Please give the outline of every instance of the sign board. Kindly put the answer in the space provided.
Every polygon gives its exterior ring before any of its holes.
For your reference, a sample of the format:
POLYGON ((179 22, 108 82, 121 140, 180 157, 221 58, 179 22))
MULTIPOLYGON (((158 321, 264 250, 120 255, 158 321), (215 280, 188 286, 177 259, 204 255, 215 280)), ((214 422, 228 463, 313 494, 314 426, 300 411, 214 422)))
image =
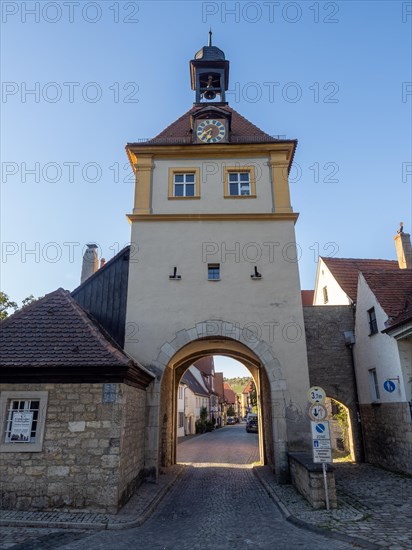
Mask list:
POLYGON ((384 388, 387 392, 392 393, 394 390, 395 392, 396 387, 395 383, 391 380, 386 380, 383 385, 384 388))
POLYGON ((102 393, 103 391, 102 399, 103 403, 112 403, 116 402, 116 384, 110 383, 104 383, 102 393))
POLYGON ((308 394, 308 399, 310 403, 315 404, 323 404, 325 400, 326 396, 326 394, 322 387, 316 386, 312 386, 309 390, 307 396, 308 394))
POLYGON ((313 448, 313 462, 316 463, 331 463, 333 462, 332 457, 332 453, 331 449, 315 448, 313 448))
POLYGON ((313 422, 312 420, 311 424, 312 438, 314 440, 330 440, 329 422, 328 421, 318 422, 313 422))
POLYGON ((33 411, 28 411, 26 412, 14 412, 10 432, 10 441, 17 442, 30 442, 32 424, 33 420, 33 411))
POLYGON ((326 419, 327 419, 328 414, 327 410, 325 406, 321 404, 312 404, 310 407, 309 411, 309 415, 312 421, 317 422, 321 422, 326 419))
POLYGON ((327 440, 313 440, 313 449, 331 449, 331 443, 329 439, 327 440))

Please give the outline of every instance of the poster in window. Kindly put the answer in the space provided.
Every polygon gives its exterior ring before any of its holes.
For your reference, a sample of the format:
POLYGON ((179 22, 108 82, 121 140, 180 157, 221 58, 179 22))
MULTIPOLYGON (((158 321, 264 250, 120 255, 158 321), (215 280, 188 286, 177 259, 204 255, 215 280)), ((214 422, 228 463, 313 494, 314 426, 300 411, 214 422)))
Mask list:
POLYGON ((32 427, 33 417, 33 412, 14 412, 12 422, 10 434, 10 441, 17 442, 30 442, 31 431, 32 427))

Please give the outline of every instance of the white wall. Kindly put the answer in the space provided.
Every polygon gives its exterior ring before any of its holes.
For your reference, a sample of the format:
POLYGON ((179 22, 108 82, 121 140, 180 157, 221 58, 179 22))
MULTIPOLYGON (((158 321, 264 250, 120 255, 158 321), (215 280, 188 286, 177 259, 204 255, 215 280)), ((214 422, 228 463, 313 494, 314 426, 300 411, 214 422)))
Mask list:
POLYGON ((294 256, 295 234, 293 220, 204 221, 191 220, 170 222, 146 221, 132 223, 132 241, 139 249, 130 259, 128 297, 126 322, 138 327, 138 341, 125 341, 126 351, 144 365, 149 366, 156 359, 163 344, 172 340, 181 329, 188 330, 203 320, 219 319, 236 324, 242 330, 248 328, 271 347, 280 364, 287 387, 286 398, 304 411, 307 403, 306 394, 309 384, 305 338, 298 269, 294 256), (213 282, 207 280, 207 263, 221 263, 221 281, 213 282), (178 267, 182 280, 168 280, 174 266, 178 267), (262 280, 251 280, 255 264, 262 275, 262 280), (231 255, 228 250, 237 250, 231 255))
POLYGON ((406 401, 405 388, 403 380, 397 341, 393 337, 380 333, 384 328, 388 317, 376 299, 361 273, 358 281, 357 304, 356 311, 354 356, 359 398, 360 404, 366 404, 376 401, 383 403, 406 401), (374 401, 371 397, 369 381, 369 369, 376 369, 379 387, 380 399, 374 401), (375 308, 378 332, 369 336, 369 320, 367 311, 373 307, 375 308), (383 384, 389 378, 399 377, 400 382, 395 381, 396 387, 394 392, 390 393, 385 390, 383 384))
POLYGON ((272 191, 270 169, 268 165, 268 158, 257 157, 255 158, 197 159, 161 160, 155 159, 153 173, 152 206, 153 214, 198 213, 267 212, 272 212, 272 191), (224 199, 224 187, 223 176, 225 167, 237 167, 241 168, 250 165, 255 166, 256 184, 256 198, 230 199, 224 199), (168 172, 169 168, 200 168, 200 199, 180 200, 168 200, 168 172))
POLYGON ((177 436, 182 438, 185 434, 185 424, 183 419, 183 427, 179 427, 179 417, 182 412, 184 420, 185 414, 185 391, 186 385, 180 383, 178 387, 177 404, 177 436))
POLYGON ((411 390, 412 382, 412 337, 407 338, 398 340, 398 345, 403 376, 405 388, 406 400, 411 402, 412 398, 412 394, 411 390))
POLYGON ((346 305, 351 304, 351 301, 342 289, 322 259, 319 258, 317 274, 314 297, 314 305, 346 305), (323 287, 327 286, 328 300, 327 304, 324 303, 323 287))

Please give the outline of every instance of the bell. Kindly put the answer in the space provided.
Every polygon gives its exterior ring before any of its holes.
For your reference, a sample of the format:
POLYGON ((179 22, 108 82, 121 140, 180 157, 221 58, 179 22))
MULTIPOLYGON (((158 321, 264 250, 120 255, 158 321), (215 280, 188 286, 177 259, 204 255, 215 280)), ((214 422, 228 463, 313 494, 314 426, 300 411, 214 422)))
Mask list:
POLYGON ((204 98, 207 100, 212 100, 216 98, 216 93, 214 91, 208 90, 203 93, 204 98))

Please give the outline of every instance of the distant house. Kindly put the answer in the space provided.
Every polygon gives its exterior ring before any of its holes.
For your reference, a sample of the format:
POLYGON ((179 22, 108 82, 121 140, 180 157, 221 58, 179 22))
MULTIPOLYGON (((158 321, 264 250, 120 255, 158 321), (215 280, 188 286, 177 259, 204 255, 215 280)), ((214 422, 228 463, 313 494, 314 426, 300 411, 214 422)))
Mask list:
POLYGON ((185 407, 184 411, 185 421, 185 435, 193 434, 196 433, 196 421, 200 419, 200 412, 203 406, 209 411, 209 392, 204 383, 203 378, 199 370, 193 365, 184 373, 181 382, 182 384, 186 385, 185 396, 185 407))
POLYGON ((251 395, 253 392, 255 387, 254 384, 253 380, 251 379, 246 385, 242 392, 241 397, 241 415, 242 417, 246 416, 248 412, 251 412, 252 408, 252 400, 251 395))
POLYGON ((235 412, 235 416, 240 416, 240 404, 237 396, 233 390, 228 382, 224 382, 224 386, 225 410, 225 422, 228 415, 228 409, 232 406, 235 412))

